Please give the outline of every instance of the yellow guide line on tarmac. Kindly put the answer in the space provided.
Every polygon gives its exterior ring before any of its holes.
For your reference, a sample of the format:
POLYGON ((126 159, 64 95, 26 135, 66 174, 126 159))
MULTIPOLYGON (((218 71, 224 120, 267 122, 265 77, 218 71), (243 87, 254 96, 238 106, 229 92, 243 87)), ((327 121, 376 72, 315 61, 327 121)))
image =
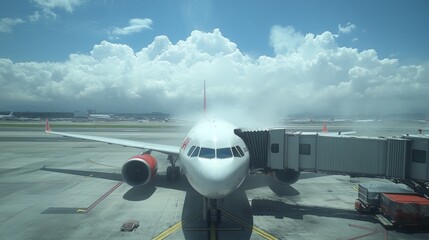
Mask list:
POLYGON ((180 228, 182 227, 182 221, 179 221, 179 222, 175 224, 166 230, 155 237, 154 236, 153 240, 160 240, 164 239, 180 228))
MULTIPOLYGON (((238 224, 246 228, 251 229, 255 233, 267 240, 278 240, 278 238, 259 228, 255 226, 246 223, 241 219, 222 209, 221 210, 225 217, 238 224)), ((173 225, 171 227, 154 237, 153 240, 162 240, 166 238, 173 233, 179 229, 185 224, 191 220, 201 215, 202 214, 197 214, 193 216, 186 219, 187 220, 180 221, 173 225)), ((220 229, 216 228, 216 223, 211 223, 210 228, 196 229, 189 229, 187 230, 210 231, 210 240, 217 240, 217 231, 226 229, 220 229)), ((239 229, 231 228, 226 230, 241 230, 239 229)))
POLYGON ((210 240, 217 240, 216 233, 216 228, 215 223, 211 223, 210 230, 210 240))
POLYGON ((278 238, 259 228, 255 226, 250 225, 244 222, 240 219, 227 212, 226 211, 221 209, 222 212, 225 216, 226 217, 239 224, 245 227, 252 229, 255 233, 268 240, 278 240, 278 238))
POLYGON ((171 227, 164 231, 159 234, 152 239, 154 240, 162 240, 166 238, 173 233, 182 227, 182 225, 187 223, 193 219, 201 215, 202 214, 196 214, 196 215, 189 217, 182 221, 180 221, 173 225, 171 227))

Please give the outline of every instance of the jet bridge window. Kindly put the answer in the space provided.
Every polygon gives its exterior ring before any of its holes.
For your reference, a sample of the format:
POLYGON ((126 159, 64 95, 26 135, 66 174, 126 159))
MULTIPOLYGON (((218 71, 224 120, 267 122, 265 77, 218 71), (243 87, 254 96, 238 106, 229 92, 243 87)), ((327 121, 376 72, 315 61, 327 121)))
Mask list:
POLYGON ((274 153, 279 153, 279 144, 275 143, 276 144, 271 144, 271 152, 274 153))
POLYGON ((231 148, 220 148, 222 149, 217 149, 216 151, 216 155, 218 159, 220 159, 231 158, 232 156, 231 148))
POLYGON ((311 144, 299 144, 299 154, 302 155, 311 155, 311 144))
POLYGON ((210 159, 215 158, 215 150, 210 148, 201 148, 201 150, 199 154, 199 157, 204 158, 210 159))

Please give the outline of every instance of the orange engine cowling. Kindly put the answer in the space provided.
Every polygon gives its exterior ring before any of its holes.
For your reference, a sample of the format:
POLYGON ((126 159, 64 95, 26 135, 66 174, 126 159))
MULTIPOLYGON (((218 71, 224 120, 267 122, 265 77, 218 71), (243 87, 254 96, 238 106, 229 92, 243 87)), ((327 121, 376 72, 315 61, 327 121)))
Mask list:
POLYGON ((157 165, 157 160, 149 154, 143 154, 141 155, 137 155, 130 158, 123 166, 121 171, 122 177, 126 183, 132 186, 141 186, 146 184, 150 182, 155 175, 156 175, 158 166, 157 165))

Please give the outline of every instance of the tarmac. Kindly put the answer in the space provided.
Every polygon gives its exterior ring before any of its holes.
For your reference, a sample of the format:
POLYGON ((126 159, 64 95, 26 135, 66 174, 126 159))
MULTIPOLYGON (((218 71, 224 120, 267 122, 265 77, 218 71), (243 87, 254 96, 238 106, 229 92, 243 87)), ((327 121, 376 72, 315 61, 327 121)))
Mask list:
MULTIPOLYGON (((189 185, 183 175, 179 182, 168 182, 165 173, 168 164, 167 155, 152 153, 158 160, 158 174, 151 184, 141 187, 131 187, 122 182, 120 172, 122 164, 130 157, 139 153, 137 149, 48 135, 41 129, 22 128, 0 129, 0 237, 4 239, 173 239, 429 239, 429 229, 386 229, 370 215, 360 215, 354 209, 354 203, 357 196, 357 184, 372 181, 388 182, 383 179, 355 178, 308 173, 302 173, 299 181, 289 186, 274 184, 269 175, 250 176, 236 192, 224 199, 222 206, 222 223, 218 226, 208 226, 202 220, 202 198, 189 185), (139 227, 130 232, 121 230, 122 225, 129 220, 139 220, 139 227)), ((186 128, 162 128, 122 129, 66 129, 70 131, 91 135, 105 136, 157 143, 180 145, 186 135, 186 128)))

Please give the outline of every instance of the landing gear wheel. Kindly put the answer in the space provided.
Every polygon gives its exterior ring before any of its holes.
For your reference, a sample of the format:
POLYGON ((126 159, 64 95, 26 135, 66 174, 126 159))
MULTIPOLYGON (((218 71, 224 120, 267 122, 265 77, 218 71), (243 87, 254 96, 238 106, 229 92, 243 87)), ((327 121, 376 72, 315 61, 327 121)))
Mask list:
POLYGON ((213 222, 215 225, 219 225, 221 222, 221 212, 218 208, 217 210, 211 209, 213 210, 207 210, 207 226, 210 227, 213 222))
POLYGON ((173 169, 170 165, 168 168, 167 166, 167 180, 170 180, 170 182, 173 178, 173 169))
POLYGON ((173 173, 174 177, 175 180, 179 180, 181 175, 180 168, 179 166, 175 166, 173 169, 173 173))
POLYGON ((219 210, 217 210, 216 223, 217 225, 221 223, 221 211, 219 210))

